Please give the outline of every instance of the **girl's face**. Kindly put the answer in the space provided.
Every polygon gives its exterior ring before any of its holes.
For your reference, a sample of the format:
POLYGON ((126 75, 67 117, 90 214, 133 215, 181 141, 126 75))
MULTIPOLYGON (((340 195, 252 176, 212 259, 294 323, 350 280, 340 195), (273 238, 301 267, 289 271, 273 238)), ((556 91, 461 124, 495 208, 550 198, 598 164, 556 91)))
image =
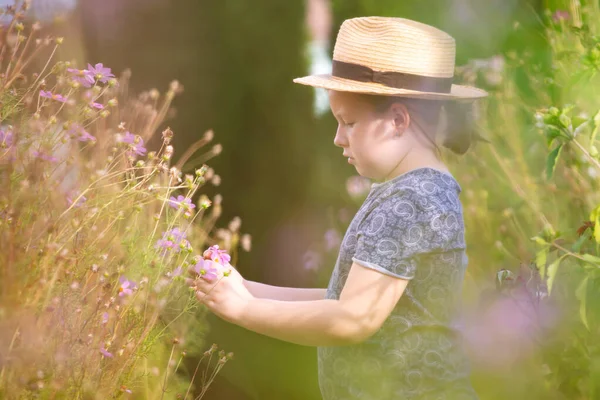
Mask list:
POLYGON ((384 181, 394 176, 401 169, 400 164, 408 152, 410 145, 410 139, 404 134, 411 120, 405 105, 398 103, 394 103, 384 112, 376 112, 373 105, 364 99, 364 97, 353 93, 333 91, 329 90, 330 109, 338 122, 338 127, 333 144, 343 149, 343 154, 362 176, 379 181, 384 181))

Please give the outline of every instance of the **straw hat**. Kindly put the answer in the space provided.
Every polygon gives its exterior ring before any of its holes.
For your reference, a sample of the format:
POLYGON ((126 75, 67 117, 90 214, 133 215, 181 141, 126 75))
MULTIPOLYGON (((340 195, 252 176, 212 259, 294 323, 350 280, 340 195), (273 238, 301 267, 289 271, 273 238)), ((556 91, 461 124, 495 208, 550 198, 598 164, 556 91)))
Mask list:
POLYGON ((452 84, 455 67, 455 40, 448 34, 434 27, 408 19, 380 17, 363 17, 345 20, 340 28, 334 48, 332 74, 313 75, 294 79, 295 83, 339 91, 440 100, 473 100, 487 96, 487 92, 474 87, 452 84))

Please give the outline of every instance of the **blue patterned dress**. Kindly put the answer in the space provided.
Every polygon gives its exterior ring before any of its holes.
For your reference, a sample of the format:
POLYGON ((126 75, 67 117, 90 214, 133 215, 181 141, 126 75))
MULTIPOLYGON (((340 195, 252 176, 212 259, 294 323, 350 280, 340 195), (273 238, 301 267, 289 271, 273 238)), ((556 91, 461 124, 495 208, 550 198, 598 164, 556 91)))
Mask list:
POLYGON ((319 382, 323 400, 477 400, 469 379, 469 366, 461 344, 461 337, 455 325, 460 302, 462 283, 467 264, 462 207, 459 198, 461 188, 452 175, 432 168, 417 168, 384 183, 375 183, 347 230, 327 291, 327 299, 339 299, 353 261, 388 275, 410 280, 401 298, 379 331, 365 342, 356 345, 318 347, 319 382))

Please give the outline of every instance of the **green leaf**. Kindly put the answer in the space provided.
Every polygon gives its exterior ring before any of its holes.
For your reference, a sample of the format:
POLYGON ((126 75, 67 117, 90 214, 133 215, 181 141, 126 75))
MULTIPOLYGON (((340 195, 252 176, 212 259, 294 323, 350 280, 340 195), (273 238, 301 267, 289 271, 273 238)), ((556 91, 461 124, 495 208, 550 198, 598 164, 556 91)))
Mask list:
POLYGON ((573 129, 577 129, 579 127, 584 123, 589 121, 589 119, 587 118, 582 117, 578 116, 576 116, 572 118, 573 129))
POLYGON ((595 139, 597 134, 600 129, 600 109, 595 116, 593 118, 593 127, 590 139, 590 145, 594 145, 595 139))
POLYGON ((572 252, 577 253, 579 252, 584 242, 590 238, 590 235, 589 230, 586 230, 583 235, 581 235, 578 239, 573 245, 571 249, 572 252))
POLYGON ((577 299, 580 301, 580 307, 579 309, 580 317, 583 323, 588 330, 590 329, 588 324, 587 317, 587 309, 586 305, 587 301, 587 291, 588 281, 589 277, 587 275, 582 281, 576 290, 575 294, 577 299))
POLYGON ((548 295, 550 295, 554 282, 558 268, 558 267, 562 260, 566 255, 563 255, 548 266, 547 270, 547 274, 548 278, 547 279, 548 295))
POLYGON ((551 179, 554 172, 556 166, 556 162, 560 154, 563 144, 560 144, 549 154, 547 159, 546 166, 546 174, 548 179, 551 179))
POLYGON ((595 219, 594 222, 594 238, 597 243, 600 243, 600 213, 596 213, 595 219))
POLYGON ((548 125, 545 130, 546 137, 547 139, 547 143, 548 147, 550 147, 555 139, 562 136, 562 133, 558 128, 554 127, 556 126, 548 125))
POLYGON ((542 238, 538 236, 534 236, 536 237, 533 237, 529 240, 535 241, 537 244, 542 245, 549 245, 549 243, 545 240, 542 238))
POLYGON ((597 257, 590 254, 583 254, 582 257, 584 260, 590 262, 590 263, 600 265, 600 257, 597 257))
POLYGON ((541 278, 545 279, 546 270, 546 266, 548 251, 548 247, 546 247, 536 253, 536 257, 535 262, 540 274, 541 278))
POLYGON ((571 118, 564 114, 562 114, 559 116, 559 120, 561 124, 564 128, 569 129, 571 125, 571 118))

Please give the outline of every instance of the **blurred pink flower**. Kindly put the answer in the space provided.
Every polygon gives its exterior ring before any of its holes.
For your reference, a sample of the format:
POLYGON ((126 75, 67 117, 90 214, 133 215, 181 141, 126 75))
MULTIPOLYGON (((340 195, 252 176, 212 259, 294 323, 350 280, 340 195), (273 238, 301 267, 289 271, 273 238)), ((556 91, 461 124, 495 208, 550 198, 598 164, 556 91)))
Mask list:
POLYGON ((561 21, 562 20, 567 20, 571 18, 570 14, 568 11, 564 10, 556 10, 552 15, 552 17, 553 21, 557 23, 561 21))
POLYGON ((192 211, 196 206, 192 202, 190 198, 186 198, 186 197, 182 195, 178 195, 176 199, 173 195, 169 199, 169 205, 173 208, 178 209, 180 208, 186 210, 185 215, 189 217, 190 216, 192 211))
POLYGON ((34 157, 43 160, 51 162, 56 162, 60 161, 56 157, 52 156, 40 151, 32 151, 33 158, 34 157))
POLYGON ((105 357, 109 358, 113 358, 113 354, 109 352, 103 347, 101 347, 99 351, 105 357))
POLYGON ((102 315, 102 321, 101 319, 102 324, 106 324, 108 322, 109 318, 109 314, 106 312, 105 311, 102 315))
POLYGON ((499 297, 493 300, 491 304, 485 310, 471 313, 464 328, 464 335, 467 345, 472 353, 475 360, 487 366, 494 367, 507 366, 519 359, 526 357, 535 349, 536 341, 543 332, 544 328, 549 326, 556 322, 556 310, 551 310, 544 301, 535 306, 531 299, 524 292, 516 297, 499 297))
POLYGON ((211 260, 217 263, 225 266, 229 263, 231 259, 230 255, 227 254, 226 250, 220 250, 218 244, 210 247, 202 254, 205 259, 211 260))
POLYGON ((135 287, 135 283, 129 280, 122 276, 121 276, 119 280, 120 280, 121 284, 119 288, 119 297, 127 296, 132 294, 135 287))
POLYGON ((197 273, 201 276, 211 281, 217 278, 218 271, 217 264, 211 260, 199 258, 193 269, 197 273))
POLYGON ((13 135, 12 131, 0 129, 0 148, 2 148, 11 147, 13 143, 13 135))
POLYGON ((183 267, 182 266, 178 266, 171 274, 172 279, 173 278, 181 275, 183 271, 183 267))
POLYGON ((67 102, 67 98, 59 94, 54 94, 49 91, 47 91, 41 90, 39 94, 40 96, 46 98, 58 101, 63 103, 67 102))
POLYGON ((80 84, 84 87, 89 88, 93 85, 95 81, 93 75, 90 71, 85 69, 81 70, 72 68, 68 68, 67 71, 72 74, 72 79, 80 84))
POLYGON ((308 270, 312 270, 317 271, 320 267, 322 262, 322 258, 320 254, 314 251, 310 250, 304 254, 303 258, 304 268, 308 270))
POLYGON ((142 138, 131 133, 127 131, 124 136, 117 140, 117 142, 129 144, 131 148, 131 152, 141 156, 145 155, 147 150, 144 146, 144 142, 142 138))
POLYGON ((371 187, 371 183, 368 179, 361 176, 353 176, 348 178, 346 182, 346 187, 348 194, 352 197, 360 197, 366 195, 369 191, 371 187))
POLYGON ((88 70, 92 75, 95 79, 103 83, 107 83, 109 79, 116 77, 111 73, 111 68, 104 67, 102 63, 98 63, 94 66, 88 63, 88 70))
POLYGON ((104 105, 101 104, 96 102, 91 102, 89 103, 90 107, 95 108, 100 110, 104 109, 104 105))
POLYGON ((338 247, 341 243, 341 239, 339 234, 337 230, 333 229, 329 229, 325 234, 325 245, 326 251, 330 251, 338 247))
POLYGON ((165 231, 162 238, 157 241, 155 248, 160 248, 164 250, 173 250, 178 253, 182 248, 188 249, 192 247, 186 239, 186 233, 176 227, 169 231, 165 231))
POLYGON ((80 193, 79 191, 72 191, 67 195, 66 199, 69 206, 71 206, 75 200, 76 199, 78 198, 77 203, 73 207, 77 207, 81 206, 88 199, 84 196, 79 197, 80 193))

